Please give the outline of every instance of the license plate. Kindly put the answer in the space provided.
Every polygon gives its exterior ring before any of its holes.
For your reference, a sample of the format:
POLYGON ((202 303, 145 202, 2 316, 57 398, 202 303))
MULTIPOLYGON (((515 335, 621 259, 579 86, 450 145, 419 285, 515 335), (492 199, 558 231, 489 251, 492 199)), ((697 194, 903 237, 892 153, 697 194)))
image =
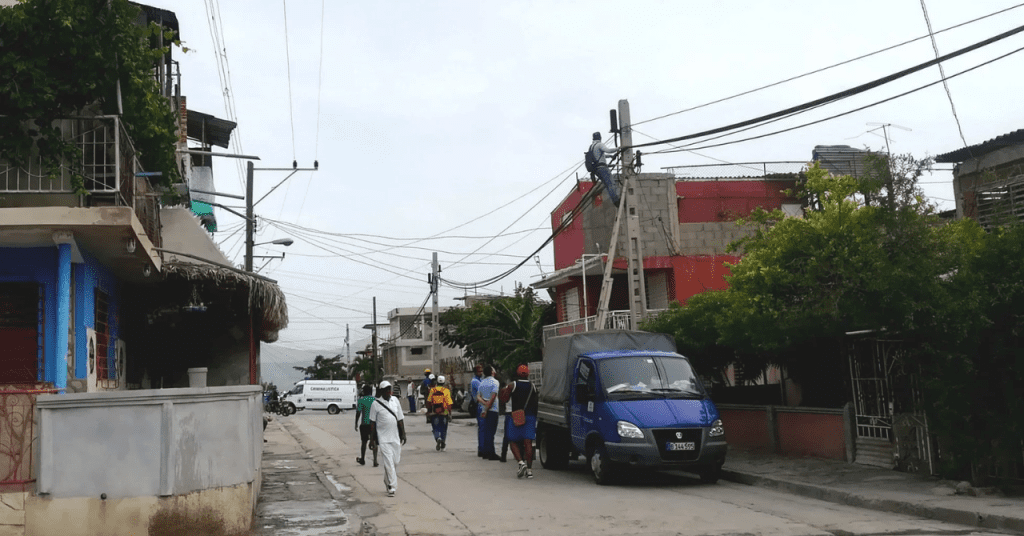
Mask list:
POLYGON ((695 442, 668 442, 666 445, 666 450, 671 451, 691 451, 695 450, 695 442))

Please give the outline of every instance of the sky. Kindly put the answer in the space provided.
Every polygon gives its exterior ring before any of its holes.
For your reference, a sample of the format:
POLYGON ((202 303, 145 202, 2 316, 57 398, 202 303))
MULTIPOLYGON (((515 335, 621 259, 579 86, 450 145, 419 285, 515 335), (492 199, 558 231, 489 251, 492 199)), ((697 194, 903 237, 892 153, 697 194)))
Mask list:
MULTIPOLYGON (((397 307, 418 307, 427 299, 431 254, 437 252, 445 279, 467 283, 487 280, 527 259, 523 266, 499 282, 470 291, 441 286, 440 306, 458 305, 465 293, 506 294, 554 269, 551 246, 532 255, 551 233, 550 214, 585 173, 579 166, 594 131, 609 132, 608 111, 628 99, 637 143, 678 137, 778 111, 862 84, 936 58, 921 0, 743 2, 615 1, 333 1, 150 0, 148 4, 176 12, 185 51, 175 50, 188 108, 238 122, 228 152, 259 156, 254 177, 259 226, 256 243, 289 237, 293 246, 259 245, 255 255, 287 254, 284 259, 255 259, 260 273, 278 281, 287 298, 291 323, 274 346, 304 352, 341 351, 347 326, 353 342, 366 340, 375 297, 378 323, 397 307), (921 37, 906 45, 801 78, 682 113, 676 113, 811 72, 921 37), (301 169, 319 162, 319 170, 293 173, 258 168, 291 168, 293 159, 301 169)), ((645 148, 644 172, 686 165, 809 160, 816 144, 885 150, 884 123, 891 150, 923 159, 1020 129, 1022 54, 1012 54, 957 77, 953 75, 1024 47, 1024 32, 943 63, 950 95, 939 84, 842 117, 827 119, 942 79, 936 66, 859 95, 757 129, 688 147, 689 151, 649 154, 668 145, 645 148), (715 147, 703 147, 821 121, 808 127, 715 147)), ((925 0, 938 52, 945 54, 1009 30, 1024 22, 1024 10, 1013 0, 925 0), (944 32, 950 27, 1009 8, 1006 12, 944 32)), ((219 231, 213 237, 234 263, 243 263, 242 219, 218 208, 219 231)), ((950 164, 922 178, 921 188, 940 210, 954 208, 950 164)), ((217 192, 244 194, 243 162, 222 158, 213 165, 217 192)), ((221 203, 237 207, 242 202, 222 197, 221 203)))

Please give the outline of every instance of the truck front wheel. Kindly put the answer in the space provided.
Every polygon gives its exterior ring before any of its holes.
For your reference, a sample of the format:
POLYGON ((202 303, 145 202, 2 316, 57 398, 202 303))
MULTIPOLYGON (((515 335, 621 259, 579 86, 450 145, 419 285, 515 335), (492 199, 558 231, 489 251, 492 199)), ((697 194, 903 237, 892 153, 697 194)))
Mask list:
POLYGON ((541 429, 538 434, 538 453, 541 464, 545 469, 554 470, 560 470, 568 467, 569 457, 569 452, 566 440, 559 431, 547 430, 541 429))
POLYGON ((600 443, 591 448, 588 459, 589 463, 595 482, 599 485, 607 485, 613 483, 617 476, 617 464, 608 459, 607 452, 603 444, 604 443, 600 443))

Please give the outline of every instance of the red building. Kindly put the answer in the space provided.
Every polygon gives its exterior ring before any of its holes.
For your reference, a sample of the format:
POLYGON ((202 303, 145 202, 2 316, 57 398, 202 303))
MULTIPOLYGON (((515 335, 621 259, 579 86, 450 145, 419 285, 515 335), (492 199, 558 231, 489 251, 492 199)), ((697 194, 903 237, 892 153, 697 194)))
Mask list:
MULTIPOLYGON (((796 174, 757 178, 681 179, 669 174, 641 174, 636 179, 647 308, 652 311, 666 309, 672 300, 684 303, 692 296, 708 290, 726 288, 727 263, 738 262, 739 254, 727 252, 728 244, 750 233, 735 223, 736 218, 748 215, 756 208, 781 209, 798 215, 799 204, 784 192, 795 187, 796 174)), ((557 305, 559 324, 548 327, 548 336, 592 329, 597 309, 604 266, 616 214, 615 207, 603 193, 589 201, 573 216, 573 211, 596 184, 580 181, 551 214, 552 229, 558 228, 567 218, 573 218, 554 240, 555 272, 534 283, 534 288, 552 288, 557 305)), ((613 266, 613 288, 610 300, 611 324, 603 327, 629 327, 625 247, 625 228, 623 224, 613 266)))

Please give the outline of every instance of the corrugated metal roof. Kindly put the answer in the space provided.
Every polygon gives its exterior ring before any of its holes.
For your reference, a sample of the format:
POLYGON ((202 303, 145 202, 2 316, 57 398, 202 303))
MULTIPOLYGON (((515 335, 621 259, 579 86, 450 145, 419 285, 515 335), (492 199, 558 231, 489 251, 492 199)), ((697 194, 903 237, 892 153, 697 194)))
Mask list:
POLYGON ((187 112, 187 133, 188 137, 211 145, 215 145, 224 148, 228 148, 232 131, 237 125, 237 123, 217 118, 211 115, 189 109, 187 112))
POLYGON ((984 142, 939 155, 935 157, 935 162, 940 163, 960 163, 968 160, 972 158, 981 156, 1006 147, 1019 144, 1024 143, 1024 129, 1005 134, 984 142))

